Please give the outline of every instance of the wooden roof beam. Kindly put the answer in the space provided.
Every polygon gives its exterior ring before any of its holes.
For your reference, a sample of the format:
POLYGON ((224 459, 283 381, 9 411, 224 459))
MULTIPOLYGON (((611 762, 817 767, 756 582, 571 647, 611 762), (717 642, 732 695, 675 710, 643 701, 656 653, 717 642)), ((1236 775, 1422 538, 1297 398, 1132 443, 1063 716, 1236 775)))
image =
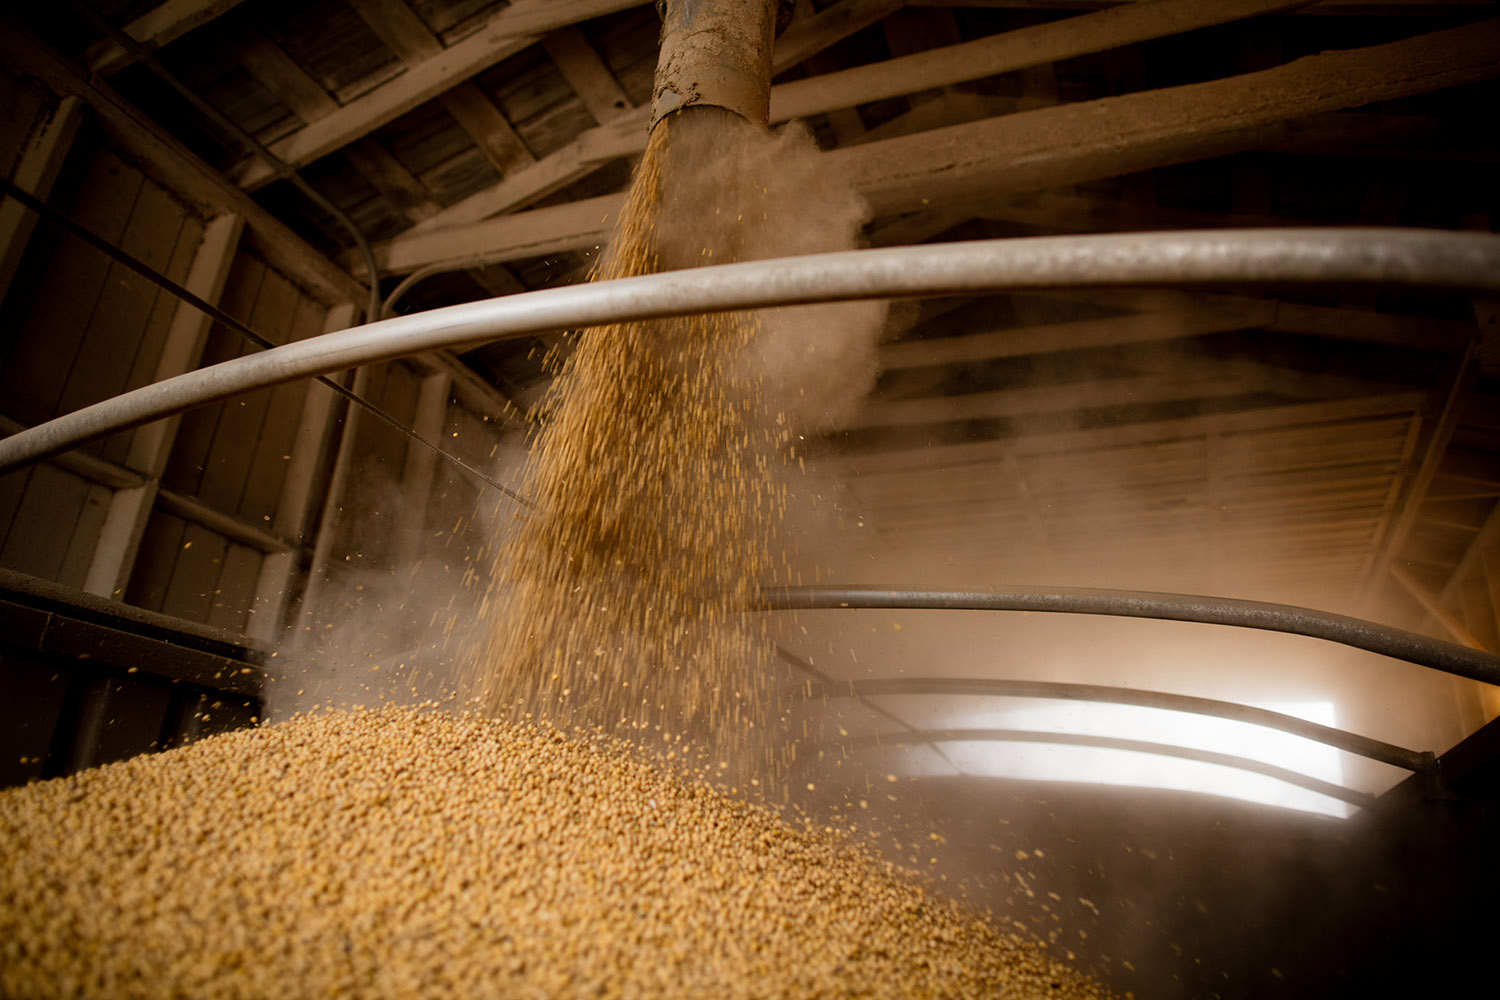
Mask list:
MULTIPOLYGON (((824 153, 826 169, 842 172, 871 203, 876 216, 1040 190, 1261 147, 1285 135, 1290 120, 1348 107, 1423 93, 1500 76, 1500 18, 1381 45, 1306 57, 1278 68, 1214 81, 1030 111, 824 153)), ((374 247, 383 274, 403 273, 424 265, 482 254, 499 261, 598 245, 622 196, 613 195, 458 227, 433 229, 441 214, 409 232, 374 247)))
MULTIPOLYGON (((483 70, 530 46, 550 31, 637 5, 640 0, 518 0, 496 12, 481 29, 413 66, 399 76, 270 146, 273 153, 292 166, 308 163, 347 144, 449 90, 483 70)), ((249 161, 235 173, 235 180, 243 187, 254 190, 275 178, 270 168, 258 161, 249 161)))
POLYGON ((1274 321, 1277 304, 1271 300, 1245 299, 1176 311, 1145 313, 1129 316, 1037 325, 893 343, 880 349, 881 370, 973 363, 1027 355, 1165 341, 1263 327, 1274 321))
MULTIPOLYGON (((468 197, 412 228, 410 235, 468 224, 521 208, 583 178, 613 160, 641 154, 646 145, 649 108, 639 108, 627 112, 595 128, 586 130, 567 146, 541 159, 535 166, 514 173, 493 186, 468 197)), ((779 39, 773 58, 773 73, 780 73, 901 7, 899 0, 846 0, 842 3, 806 20, 800 20, 779 39)))
MULTIPOLYGON (((242 0, 167 0, 124 26, 121 31, 150 48, 159 48, 234 8, 242 0)), ((105 76, 118 71, 133 63, 133 57, 114 41, 106 39, 96 43, 85 50, 84 59, 91 71, 105 76)))
POLYGON ((1500 18, 1391 43, 1306 57, 1277 68, 1213 81, 1031 111, 827 153, 828 169, 840 171, 868 198, 876 215, 1001 194, 1040 190, 1267 146, 1286 135, 1289 121, 1326 112, 1483 81, 1500 75, 1500 18))
POLYGON ((0 34, 0 60, 17 72, 33 76, 61 96, 75 95, 93 111, 93 120, 109 138, 136 159, 148 174, 209 218, 228 211, 245 218, 246 238, 257 246, 270 264, 287 274, 296 275, 299 282, 327 303, 363 302, 367 290, 233 185, 101 81, 81 78, 69 63, 24 29, 7 22, 0 34))
POLYGON ((567 27, 551 33, 542 39, 543 49, 597 123, 603 125, 629 112, 634 106, 612 73, 578 27, 567 27))
POLYGON ((771 104, 772 121, 782 121, 1025 69, 1209 26, 1236 21, 1306 5, 1311 0, 1142 0, 1134 3, 892 59, 883 62, 789 82, 773 89, 771 104))
POLYGON ((998 461, 1004 456, 1055 455, 1086 450, 1116 448, 1217 435, 1248 434, 1314 425, 1356 421, 1382 420, 1392 416, 1409 417, 1426 402, 1426 393, 1407 392, 1318 402, 1290 404, 1231 413, 1211 414, 1092 429, 1027 435, 1008 440, 924 447, 839 452, 822 459, 857 477, 884 473, 903 474, 925 469, 952 468, 978 462, 998 461))
MULTIPOLYGON (((1021 30, 854 69, 819 75, 771 88, 772 122, 843 110, 872 100, 970 81, 999 73, 1090 53, 1211 24, 1218 24, 1295 6, 1308 0, 1148 0, 1123 11, 1111 11, 1021 30)), ((448 208, 412 229, 412 233, 471 223, 522 207, 587 175, 612 159, 639 154, 645 149, 647 112, 642 110, 581 134, 573 143, 541 160, 535 168, 519 173, 448 208)), ((886 0, 848 0, 809 19, 799 21, 777 42, 772 71, 777 73, 805 61, 850 34, 884 18, 903 5, 886 0)))
MULTIPOLYGON (((515 169, 534 162, 536 158, 499 109, 472 81, 462 81, 438 96, 438 100, 480 150, 495 170, 503 176, 515 169)), ((402 0, 346 0, 372 30, 410 70, 440 57, 446 52, 443 44, 422 19, 402 0)))

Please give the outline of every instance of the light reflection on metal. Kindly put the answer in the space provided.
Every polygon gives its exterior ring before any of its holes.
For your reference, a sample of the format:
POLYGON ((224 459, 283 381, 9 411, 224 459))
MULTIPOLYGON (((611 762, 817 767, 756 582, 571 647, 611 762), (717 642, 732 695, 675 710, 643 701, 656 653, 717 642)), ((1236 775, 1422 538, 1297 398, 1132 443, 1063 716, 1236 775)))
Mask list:
POLYGON ((0 474, 104 435, 247 391, 422 352, 565 329, 690 314, 831 301, 972 293, 991 290, 1142 285, 1360 283, 1500 293, 1500 236, 1405 229, 1350 228, 1200 231, 1009 239, 844 252, 738 263, 541 290, 399 317, 312 338, 201 369, 106 400, 0 440, 0 474))

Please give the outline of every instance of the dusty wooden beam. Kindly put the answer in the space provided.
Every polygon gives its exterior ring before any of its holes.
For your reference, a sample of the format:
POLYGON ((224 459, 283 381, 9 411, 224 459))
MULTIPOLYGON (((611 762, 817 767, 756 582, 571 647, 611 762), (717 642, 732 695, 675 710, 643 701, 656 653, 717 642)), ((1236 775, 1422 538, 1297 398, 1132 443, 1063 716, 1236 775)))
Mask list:
POLYGON ((917 469, 951 467, 975 462, 996 461, 1004 454, 1029 455, 1067 453, 1092 448, 1116 448, 1216 434, 1247 434, 1314 424, 1384 419, 1393 416, 1409 417, 1426 400, 1423 393, 1410 392, 1313 403, 1303 403, 1224 414, 1212 414, 1113 427, 1022 436, 1006 442, 990 441, 932 447, 877 449, 834 453, 818 460, 862 476, 885 472, 904 473, 917 469))
MULTIPOLYGON (((645 149, 650 108, 640 108, 625 113, 606 124, 584 131, 572 143, 539 160, 536 165, 515 172, 490 188, 480 191, 445 209, 442 213, 413 227, 408 233, 412 234, 468 224, 521 208, 586 176, 613 160, 640 154, 645 149)), ((781 72, 900 8, 901 0, 847 0, 806 20, 799 19, 778 41, 773 57, 773 74, 781 72)))
POLYGON ((1275 319, 1276 305, 1273 301, 1248 299, 1192 310, 1175 311, 1030 326, 900 342, 884 346, 879 353, 882 370, 969 363, 1034 354, 1172 340, 1263 327, 1275 319))
MULTIPOLYGON (((473 141, 498 173, 503 175, 520 166, 535 162, 535 158, 503 114, 473 82, 463 81, 438 96, 438 100, 473 141)), ((421 18, 402 0, 349 0, 350 4, 371 29, 409 69, 418 68, 428 61, 441 58, 446 50, 442 42, 421 18)))
MULTIPOLYGON (((160 480, 181 422, 179 415, 145 425, 133 431, 127 466, 144 471, 140 485, 117 490, 110 498, 101 530, 82 589, 110 599, 121 596, 133 570, 137 551, 160 488, 160 480)), ((236 215, 222 215, 208 222, 184 286, 207 302, 218 302, 238 248, 244 222, 236 215)), ((152 381, 158 382, 198 367, 212 322, 208 316, 185 304, 177 304, 152 381)))
POLYGON ((1051 188, 1261 147, 1285 136, 1288 120, 1500 77, 1500 20, 1490 20, 1387 44, 1310 56, 1277 68, 1214 81, 1032 111, 827 153, 828 169, 844 173, 869 200, 876 215, 915 209, 925 205, 1051 188))
POLYGON ((810 56, 879 21, 905 6, 905 0, 842 0, 844 1, 806 18, 806 9, 800 12, 786 32, 777 39, 773 56, 773 74, 778 74, 800 63, 810 56))
MULTIPOLYGON (((158 48, 171 42, 193 29, 214 19, 238 5, 242 0, 167 0, 123 27, 123 32, 135 40, 152 48, 158 48)), ((91 72, 106 75, 116 72, 134 62, 132 56, 113 40, 103 40, 89 47, 83 56, 91 72)))
MULTIPOLYGON (((1014 114, 825 153, 826 169, 843 173, 868 198, 877 216, 1026 193, 1264 146, 1286 136, 1294 118, 1500 77, 1500 19, 1378 46, 1311 56, 1275 69, 1220 80, 1014 114)), ((451 225, 457 220, 482 218, 522 202, 534 182, 539 190, 554 190, 607 159, 644 147, 644 134, 614 127, 635 122, 627 115, 608 127, 590 130, 580 141, 503 184, 465 200, 378 248, 383 273, 399 273, 430 263, 491 251, 497 261, 528 256, 537 219, 518 223, 514 242, 505 218, 476 225, 451 225)), ((570 235, 559 231, 548 249, 580 248, 598 242, 598 227, 583 225, 570 235)))
POLYGON ((0 58, 15 71, 33 76, 61 96, 76 95, 93 111, 94 121, 112 141, 129 154, 154 178, 209 218, 228 212, 244 218, 248 239, 274 267, 290 275, 325 302, 364 301, 366 290, 226 179, 99 80, 84 80, 45 44, 22 29, 9 24, 0 33, 0 58))
POLYGON ((1238 396, 1268 389, 1285 382, 1287 373, 1251 364, 1202 365, 1186 370, 961 394, 912 398, 871 397, 862 411, 848 425, 851 429, 894 428, 945 422, 996 419, 1108 407, 1145 405, 1238 396))
MULTIPOLYGON (((246 70, 283 104, 305 122, 312 122, 339 109, 338 103, 314 78, 263 32, 242 25, 229 45, 246 70)), ((417 179, 372 137, 366 136, 351 143, 341 151, 350 164, 395 208, 414 221, 434 215, 441 209, 417 179)))
POLYGON ((1379 548, 1363 586, 1362 603, 1368 606, 1397 559, 1420 515, 1421 509, 1440 470, 1445 453, 1460 422, 1463 410, 1479 378, 1478 345, 1476 336, 1457 365, 1441 410, 1427 439, 1421 462, 1415 471, 1401 504, 1401 510, 1386 537, 1375 540, 1379 548))
MULTIPOLYGON (((530 210, 462 227, 414 234, 371 245, 382 274, 405 273, 430 264, 471 260, 481 256, 488 262, 502 262, 601 245, 623 201, 623 195, 608 195, 562 205, 530 210)), ((351 270, 363 275, 364 267, 355 254, 340 258, 351 270)))
POLYGON ((1391 576, 1443 629, 1455 641, 1472 648, 1483 650, 1487 648, 1472 632, 1417 580, 1400 565, 1392 565, 1389 571, 1391 576))
POLYGON ((341 153, 360 174, 402 215, 414 222, 434 216, 442 209, 428 190, 402 163, 373 137, 367 136, 344 147, 341 153))
POLYGON ((542 39, 543 49, 598 124, 606 124, 631 110, 634 106, 612 73, 578 27, 568 27, 549 34, 542 39))
POLYGON ((772 121, 782 121, 1024 69, 1200 28, 1303 6, 1311 0, 1142 0, 1134 3, 859 67, 782 84, 773 90, 771 102, 772 121))
MULTIPOLYGON (((388 82, 271 146, 271 151, 290 165, 304 164, 336 150, 538 41, 543 34, 592 18, 635 6, 640 0, 519 0, 495 13, 482 28, 388 82)), ((247 189, 256 189, 274 178, 271 169, 258 161, 250 161, 234 174, 237 182, 247 189)))
POLYGON ((1412 349, 1457 355, 1464 350, 1473 334, 1473 325, 1457 321, 1312 305, 1281 300, 1265 300, 1246 296, 1161 289, 1072 290, 1057 295, 1098 305, 1147 312, 1203 308, 1215 303, 1227 306, 1234 302, 1274 302, 1275 316, 1264 328, 1268 330, 1382 344, 1412 349))

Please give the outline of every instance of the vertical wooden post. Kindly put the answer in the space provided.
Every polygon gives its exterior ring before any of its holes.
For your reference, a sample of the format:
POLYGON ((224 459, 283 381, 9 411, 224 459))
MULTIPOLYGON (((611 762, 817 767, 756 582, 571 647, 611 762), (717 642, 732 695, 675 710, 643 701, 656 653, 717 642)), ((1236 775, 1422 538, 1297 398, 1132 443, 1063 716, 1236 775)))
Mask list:
MULTIPOLYGON (((396 567, 411 567, 420 557, 425 518, 424 513, 430 500, 438 456, 432 449, 409 440, 402 475, 402 509, 407 519, 401 529, 401 536, 395 550, 396 567)), ((413 428, 425 441, 437 443, 441 440, 451 389, 451 380, 447 374, 439 372, 425 377, 420 386, 413 428)))
MULTIPOLYGON (((84 582, 84 591, 108 598, 120 596, 130 575, 140 543, 180 421, 178 415, 140 427, 134 434, 126 464, 145 473, 147 480, 142 486, 115 491, 84 582)), ((239 215, 223 214, 208 222, 184 287, 207 302, 218 302, 239 244, 244 221, 239 215)), ((212 323, 211 318, 182 302, 175 311, 153 381, 161 381, 197 367, 212 323)))

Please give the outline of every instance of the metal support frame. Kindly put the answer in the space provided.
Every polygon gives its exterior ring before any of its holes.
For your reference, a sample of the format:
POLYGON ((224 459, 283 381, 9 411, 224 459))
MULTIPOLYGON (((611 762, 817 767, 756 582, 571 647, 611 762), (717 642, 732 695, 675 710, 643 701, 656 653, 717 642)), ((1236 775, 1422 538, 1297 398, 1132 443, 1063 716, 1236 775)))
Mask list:
MULTIPOLYGON (((1228 767, 1263 775, 1363 808, 1372 804, 1377 796, 1245 757, 1162 743, 1093 735, 1010 729, 961 729, 957 730, 921 730, 910 735, 912 740, 928 745, 956 742, 1019 742, 1074 746, 1142 753, 1158 756, 1165 756, 1228 767)), ((843 745, 864 748, 902 744, 877 735, 838 741, 843 745)))
POLYGON ((1051 612, 1159 619, 1226 625, 1298 634, 1335 642, 1490 684, 1500 684, 1500 656, 1357 618, 1290 605, 1218 597, 1106 589, 1032 588, 979 592, 904 590, 873 586, 810 586, 771 589, 762 593, 758 610, 875 609, 905 609, 1051 612))

